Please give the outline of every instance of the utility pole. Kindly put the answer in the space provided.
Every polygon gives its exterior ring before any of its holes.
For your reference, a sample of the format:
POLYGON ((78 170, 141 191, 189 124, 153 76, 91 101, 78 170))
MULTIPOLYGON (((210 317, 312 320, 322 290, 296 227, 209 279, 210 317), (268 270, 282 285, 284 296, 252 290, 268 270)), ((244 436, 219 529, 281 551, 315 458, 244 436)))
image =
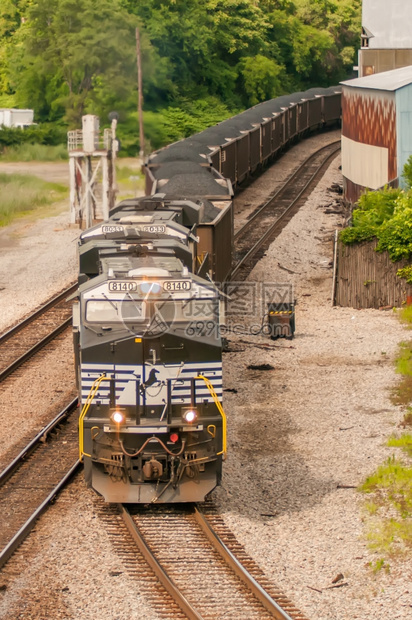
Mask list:
POLYGON ((143 104, 142 81, 141 54, 140 41, 140 37, 139 28, 136 27, 136 48, 137 62, 138 84, 138 105, 139 127, 139 131, 140 157, 144 156, 145 141, 144 140, 143 114, 142 111, 143 104))

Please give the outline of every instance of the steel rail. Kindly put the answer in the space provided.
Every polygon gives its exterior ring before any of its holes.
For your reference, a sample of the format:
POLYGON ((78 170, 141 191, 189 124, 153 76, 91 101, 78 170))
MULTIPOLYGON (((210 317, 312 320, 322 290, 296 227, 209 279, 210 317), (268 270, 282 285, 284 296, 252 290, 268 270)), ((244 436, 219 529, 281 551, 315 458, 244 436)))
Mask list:
POLYGON ((78 459, 46 498, 37 508, 32 514, 26 522, 3 549, 0 553, 0 569, 4 566, 19 546, 25 539, 33 528, 36 521, 65 486, 81 466, 81 463, 78 459))
POLYGON ((51 332, 22 355, 11 363, 10 365, 0 372, 0 382, 4 380, 16 370, 24 363, 46 345, 54 339, 67 328, 71 324, 72 318, 70 317, 60 324, 56 329, 51 332))
POLYGON ((13 336, 50 309, 62 301, 77 290, 77 283, 72 285, 45 303, 33 313, 27 317, 22 321, 2 334, 0 336, 0 346, 13 336))
POLYGON ((146 542, 139 528, 132 518, 126 507, 120 503, 119 507, 123 520, 129 532, 142 555, 153 571, 160 582, 186 616, 191 620, 203 620, 202 616, 195 610, 180 591, 173 581, 154 556, 146 542))
MULTIPOLYGON (((272 225, 267 230, 263 236, 256 242, 235 266, 230 273, 229 280, 232 280, 242 267, 261 247, 273 233, 279 225, 289 213, 323 167, 333 158, 340 149, 340 147, 338 147, 323 160, 307 182, 290 204, 280 216, 276 218, 272 225)), ((287 186, 292 182, 294 175, 293 175, 276 194, 260 208, 253 218, 253 220, 264 211, 287 186)), ((238 231, 237 235, 240 236, 240 233, 244 233, 250 226, 249 222, 238 231)), ((299 170, 299 171, 307 164, 308 159, 299 170)), ((317 154, 322 150, 328 147, 324 147, 315 153, 317 154)))
POLYGON ((195 506, 195 517, 197 522, 205 535, 219 554, 230 568, 242 581, 265 608, 278 620, 293 620, 291 616, 278 605, 272 598, 248 572, 227 547, 214 530, 204 515, 195 506))
MULTIPOLYGON (((340 144, 340 140, 336 140, 322 147, 310 155, 285 182, 275 193, 275 194, 268 199, 252 216, 234 235, 234 240, 246 232, 246 231, 265 209, 275 201, 279 194, 299 176, 304 168, 323 151, 328 150, 331 146, 340 144)), ((309 184, 312 179, 310 179, 308 183, 309 184)))
POLYGON ((38 444, 45 440, 48 434, 59 424, 70 415, 77 406, 78 402, 78 398, 76 397, 45 426, 26 446, 15 458, 0 474, 0 487, 4 484, 19 466, 24 459, 30 454, 31 454, 38 444))

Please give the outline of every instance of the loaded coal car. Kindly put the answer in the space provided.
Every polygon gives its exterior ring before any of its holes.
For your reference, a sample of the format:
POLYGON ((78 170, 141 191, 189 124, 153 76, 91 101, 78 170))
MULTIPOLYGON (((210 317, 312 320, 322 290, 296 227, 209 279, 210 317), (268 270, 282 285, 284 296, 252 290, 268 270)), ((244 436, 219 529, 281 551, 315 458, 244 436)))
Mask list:
POLYGON ((313 88, 307 91, 282 96, 259 104, 235 117, 230 118, 189 138, 172 144, 150 155, 145 163, 146 191, 154 193, 157 189, 153 184, 153 169, 159 176, 162 168, 173 162, 180 162, 181 170, 190 162, 192 167, 203 168, 210 166, 215 174, 220 174, 229 180, 234 188, 251 174, 294 142, 306 136, 311 132, 339 124, 341 117, 341 87, 330 87, 328 88, 313 88))
POLYGON ((119 205, 111 219, 83 233, 80 244, 80 283, 73 321, 78 385, 83 406, 80 417, 80 452, 84 462, 86 482, 108 501, 130 503, 203 501, 207 494, 220 482, 222 462, 226 451, 226 423, 222 403, 222 365, 219 320, 220 293, 212 282, 193 272, 198 258, 194 249, 197 244, 196 223, 206 219, 203 205, 183 201, 169 204, 169 210, 158 200, 143 200, 119 205))

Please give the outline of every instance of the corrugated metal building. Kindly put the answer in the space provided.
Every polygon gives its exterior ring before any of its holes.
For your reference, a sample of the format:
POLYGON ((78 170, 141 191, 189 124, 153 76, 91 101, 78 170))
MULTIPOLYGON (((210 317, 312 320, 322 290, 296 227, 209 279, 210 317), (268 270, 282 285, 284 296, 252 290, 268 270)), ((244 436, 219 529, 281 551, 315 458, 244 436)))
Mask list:
POLYGON ((363 0, 362 7, 362 38, 361 49, 358 56, 359 72, 359 77, 391 70, 412 64, 412 19, 411 0, 363 0))
MULTIPOLYGON (((404 165, 412 152, 412 65, 395 70, 342 82, 342 168, 345 198, 353 202, 357 200, 364 189, 377 189, 388 183, 397 184, 397 179, 401 176, 404 165)), ((402 185, 401 178, 398 183, 402 185)))

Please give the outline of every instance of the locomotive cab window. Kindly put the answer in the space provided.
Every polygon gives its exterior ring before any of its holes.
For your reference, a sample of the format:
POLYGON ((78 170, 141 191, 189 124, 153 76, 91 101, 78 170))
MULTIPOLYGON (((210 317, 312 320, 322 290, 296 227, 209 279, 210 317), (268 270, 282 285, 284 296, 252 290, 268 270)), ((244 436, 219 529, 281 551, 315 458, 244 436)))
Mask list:
POLYGON ((196 298, 187 300, 178 300, 156 301, 155 306, 156 312, 159 313, 166 322, 186 322, 195 320, 206 321, 217 321, 218 317, 218 303, 216 299, 204 298, 196 298))
POLYGON ((138 301, 93 300, 89 300, 86 305, 86 320, 91 323, 119 323, 139 321, 145 320, 145 303, 138 301))

